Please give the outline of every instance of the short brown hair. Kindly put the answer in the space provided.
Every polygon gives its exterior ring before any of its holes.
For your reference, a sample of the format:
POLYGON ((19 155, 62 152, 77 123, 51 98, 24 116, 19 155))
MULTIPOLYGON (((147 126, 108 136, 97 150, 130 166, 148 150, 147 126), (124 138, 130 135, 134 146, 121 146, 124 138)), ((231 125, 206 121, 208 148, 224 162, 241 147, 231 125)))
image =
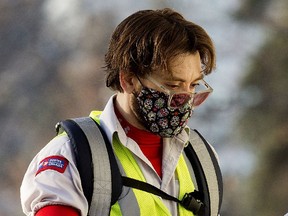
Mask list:
POLYGON ((106 85, 114 90, 123 91, 120 85, 119 78, 119 72, 122 71, 135 74, 142 77, 158 69, 163 70, 167 70, 167 65, 170 59, 180 54, 187 53, 192 53, 199 52, 204 74, 209 74, 215 67, 215 61, 216 57, 213 43, 211 39, 204 29, 198 25, 184 19, 182 15, 170 9, 166 8, 161 10, 145 10, 139 11, 129 16, 118 25, 113 34, 109 46, 108 51, 105 56, 105 65, 107 73, 106 85))

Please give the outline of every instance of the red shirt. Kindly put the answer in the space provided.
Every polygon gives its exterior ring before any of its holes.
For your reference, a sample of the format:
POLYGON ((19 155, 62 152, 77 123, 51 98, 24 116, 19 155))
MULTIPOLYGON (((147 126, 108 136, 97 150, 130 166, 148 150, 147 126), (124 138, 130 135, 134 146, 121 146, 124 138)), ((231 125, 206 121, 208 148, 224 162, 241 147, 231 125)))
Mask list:
POLYGON ((69 206, 57 205, 51 205, 41 208, 36 214, 36 216, 80 216, 80 212, 74 208, 69 206))

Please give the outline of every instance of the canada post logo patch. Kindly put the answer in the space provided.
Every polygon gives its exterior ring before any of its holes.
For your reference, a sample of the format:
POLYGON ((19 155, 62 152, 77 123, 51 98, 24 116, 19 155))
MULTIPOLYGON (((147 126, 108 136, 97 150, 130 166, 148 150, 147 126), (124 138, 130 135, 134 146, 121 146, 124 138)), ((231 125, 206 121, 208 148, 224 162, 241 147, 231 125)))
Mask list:
POLYGON ((65 173, 64 172, 68 164, 69 163, 67 159, 61 156, 51 156, 44 159, 39 163, 38 168, 36 174, 37 175, 41 172, 47 170, 54 170, 61 173, 65 173))

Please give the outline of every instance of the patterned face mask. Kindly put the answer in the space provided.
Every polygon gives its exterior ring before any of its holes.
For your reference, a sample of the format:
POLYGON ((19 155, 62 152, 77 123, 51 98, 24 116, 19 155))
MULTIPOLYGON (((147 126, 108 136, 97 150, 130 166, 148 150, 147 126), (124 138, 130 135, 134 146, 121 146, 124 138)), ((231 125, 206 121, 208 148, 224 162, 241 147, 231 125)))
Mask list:
POLYGON ((138 96, 136 96, 142 120, 148 130, 161 136, 162 137, 173 137, 179 134, 187 124, 189 119, 193 113, 193 109, 190 101, 179 108, 170 108, 168 105, 169 95, 163 92, 158 91, 143 86, 143 87, 138 96))

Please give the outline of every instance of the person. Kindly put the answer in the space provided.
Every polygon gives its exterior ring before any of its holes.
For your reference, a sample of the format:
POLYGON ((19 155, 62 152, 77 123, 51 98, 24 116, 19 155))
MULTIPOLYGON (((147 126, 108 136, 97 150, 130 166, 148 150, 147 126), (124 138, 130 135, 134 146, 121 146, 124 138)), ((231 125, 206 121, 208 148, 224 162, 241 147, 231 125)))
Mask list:
MULTIPOLYGON (((109 100, 102 112, 92 111, 91 117, 99 120, 101 127, 105 132, 123 169, 121 174, 144 181, 157 187, 168 194, 177 197, 183 188, 193 190, 193 182, 190 164, 183 157, 183 150, 189 141, 189 135, 191 131, 187 124, 195 109, 205 101, 213 90, 203 78, 215 69, 216 59, 214 45, 210 37, 202 27, 185 19, 180 13, 168 8, 159 10, 143 10, 136 12, 125 19, 117 26, 111 38, 108 50, 105 56, 105 67, 107 72, 106 85, 117 92, 109 100)), ((46 216, 67 215, 75 216, 88 214, 89 207, 83 192, 81 182, 68 136, 63 134, 56 137, 37 154, 30 164, 26 172, 20 189, 22 209, 26 215, 46 216)), ((140 190, 123 190, 117 203, 112 206, 110 215, 193 215, 192 211, 181 210, 181 204, 156 197, 140 190)))

